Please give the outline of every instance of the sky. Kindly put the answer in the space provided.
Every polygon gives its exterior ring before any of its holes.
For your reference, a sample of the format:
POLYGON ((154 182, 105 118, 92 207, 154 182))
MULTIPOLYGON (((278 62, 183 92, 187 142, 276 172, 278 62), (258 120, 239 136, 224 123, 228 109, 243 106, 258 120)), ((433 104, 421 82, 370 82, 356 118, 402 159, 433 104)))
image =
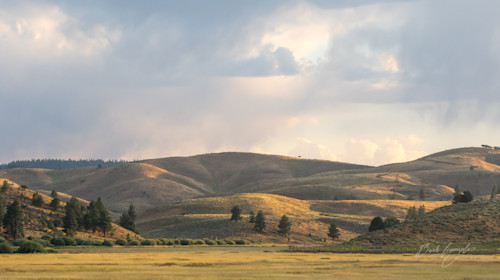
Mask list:
POLYGON ((0 162, 37 158, 95 158, 132 160, 231 151, 264 153, 374 165, 406 161, 451 148, 500 144, 500 16, 500 1, 324 1, 320 0, 260 1, 216 0, 212 1, 117 1, 14 1, 0 0, 0 162))

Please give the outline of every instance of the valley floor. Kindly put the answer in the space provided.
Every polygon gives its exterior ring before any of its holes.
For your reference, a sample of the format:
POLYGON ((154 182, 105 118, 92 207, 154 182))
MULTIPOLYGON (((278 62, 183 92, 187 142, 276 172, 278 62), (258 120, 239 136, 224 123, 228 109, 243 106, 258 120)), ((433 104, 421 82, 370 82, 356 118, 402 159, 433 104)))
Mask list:
POLYGON ((446 260, 442 255, 390 254, 344 254, 322 253, 293 253, 283 252, 284 247, 231 247, 191 247, 113 248, 65 249, 56 254, 0 255, 0 279, 7 279, 190 279, 312 279, 440 279, 499 279, 500 255, 461 255, 453 262, 457 255, 450 255, 446 260))

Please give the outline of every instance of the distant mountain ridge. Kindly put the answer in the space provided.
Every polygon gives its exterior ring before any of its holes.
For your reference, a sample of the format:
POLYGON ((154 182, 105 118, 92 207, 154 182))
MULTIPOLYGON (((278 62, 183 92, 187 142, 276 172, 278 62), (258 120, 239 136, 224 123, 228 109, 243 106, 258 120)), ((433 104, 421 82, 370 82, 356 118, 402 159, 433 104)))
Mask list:
POLYGON ((0 164, 0 170, 8 169, 13 168, 30 168, 53 169, 59 170, 64 169, 78 168, 92 166, 108 166, 121 164, 126 163, 126 161, 120 160, 113 160, 91 159, 82 159, 78 160, 66 159, 68 160, 60 159, 33 159, 29 160, 20 160, 12 161, 6 164, 0 164))

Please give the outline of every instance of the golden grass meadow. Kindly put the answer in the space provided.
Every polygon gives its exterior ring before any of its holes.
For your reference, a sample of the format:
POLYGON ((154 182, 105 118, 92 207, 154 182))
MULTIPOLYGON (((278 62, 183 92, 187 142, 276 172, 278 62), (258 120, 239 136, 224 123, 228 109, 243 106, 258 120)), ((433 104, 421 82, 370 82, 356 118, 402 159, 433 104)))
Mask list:
POLYGON ((62 249, 56 254, 0 255, 0 279, 179 279, 343 279, 499 279, 500 255, 447 255, 447 260, 440 254, 359 254, 311 253, 295 253, 285 252, 286 247, 281 246, 207 247, 199 247, 99 248, 62 249))

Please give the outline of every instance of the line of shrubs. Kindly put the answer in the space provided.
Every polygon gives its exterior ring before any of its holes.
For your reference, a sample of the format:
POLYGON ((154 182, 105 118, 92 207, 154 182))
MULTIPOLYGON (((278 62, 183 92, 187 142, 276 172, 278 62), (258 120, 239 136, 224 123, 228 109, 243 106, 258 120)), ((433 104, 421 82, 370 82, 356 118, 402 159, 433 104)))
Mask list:
POLYGON ((175 245, 247 245, 251 242, 247 240, 227 240, 229 239, 221 240, 199 239, 148 239, 140 240, 134 239, 128 240, 124 238, 120 238, 115 241, 115 244, 122 246, 137 246, 141 245, 145 246, 168 245, 168 246, 175 245))
POLYGON ((43 236, 39 238, 32 237, 17 239, 11 242, 6 240, 0 236, 0 253, 58 253, 52 247, 85 245, 90 246, 113 246, 112 242, 108 240, 86 240, 78 238, 74 239, 67 236, 59 237, 43 236), (13 246, 19 247, 15 250, 14 250, 13 246))

